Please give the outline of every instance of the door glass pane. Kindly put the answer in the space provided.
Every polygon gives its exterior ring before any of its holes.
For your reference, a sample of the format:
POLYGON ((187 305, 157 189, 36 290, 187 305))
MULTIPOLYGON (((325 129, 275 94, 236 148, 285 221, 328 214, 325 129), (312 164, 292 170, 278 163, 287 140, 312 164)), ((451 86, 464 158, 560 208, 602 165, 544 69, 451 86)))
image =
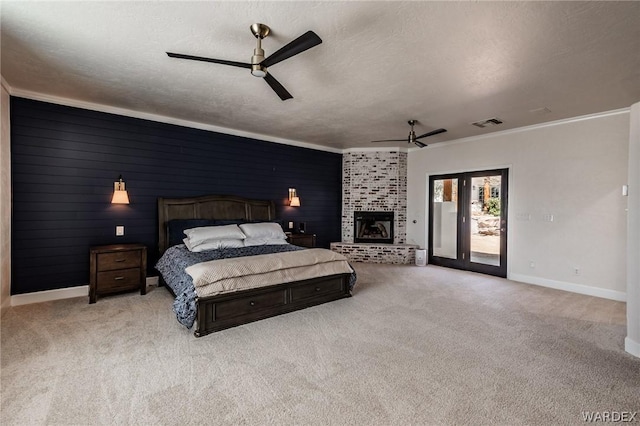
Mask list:
POLYGON ((457 259, 457 230, 458 178, 454 179, 433 180, 433 255, 436 256, 457 259))
POLYGON ((488 176, 473 177, 471 181, 471 196, 470 203, 471 221, 469 229, 470 233, 470 261, 489 265, 500 266, 501 204, 501 175, 488 176))

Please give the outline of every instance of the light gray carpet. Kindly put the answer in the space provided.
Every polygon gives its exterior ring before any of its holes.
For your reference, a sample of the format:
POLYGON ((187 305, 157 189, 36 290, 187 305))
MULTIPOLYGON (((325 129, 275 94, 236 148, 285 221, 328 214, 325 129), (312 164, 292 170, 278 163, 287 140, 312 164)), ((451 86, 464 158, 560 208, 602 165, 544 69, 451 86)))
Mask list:
POLYGON ((154 288, 145 296, 134 293, 102 298, 94 306, 82 298, 11 308, 1 321, 1 421, 3 425, 46 424, 320 424, 392 425, 397 424, 583 424, 582 411, 640 411, 640 360, 623 351, 625 304, 521 284, 482 275, 434 267, 355 264, 360 278, 353 297, 197 338, 177 323, 170 310, 171 297, 165 289, 154 288))

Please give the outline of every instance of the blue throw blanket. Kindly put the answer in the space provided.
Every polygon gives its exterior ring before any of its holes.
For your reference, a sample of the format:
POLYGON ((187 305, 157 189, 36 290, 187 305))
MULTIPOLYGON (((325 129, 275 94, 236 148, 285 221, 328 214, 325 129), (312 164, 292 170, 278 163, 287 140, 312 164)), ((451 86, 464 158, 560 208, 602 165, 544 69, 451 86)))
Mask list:
MULTIPOLYGON (((179 322, 188 328, 192 327, 197 316, 196 293, 191 276, 185 272, 187 267, 206 261, 238 257, 303 250, 304 248, 288 244, 278 245, 268 245, 212 250, 198 253, 189 251, 183 243, 168 248, 155 266, 162 276, 163 280, 171 289, 176 297, 173 305, 173 309, 179 322)), ((350 290, 356 283, 355 269, 349 280, 350 290)))

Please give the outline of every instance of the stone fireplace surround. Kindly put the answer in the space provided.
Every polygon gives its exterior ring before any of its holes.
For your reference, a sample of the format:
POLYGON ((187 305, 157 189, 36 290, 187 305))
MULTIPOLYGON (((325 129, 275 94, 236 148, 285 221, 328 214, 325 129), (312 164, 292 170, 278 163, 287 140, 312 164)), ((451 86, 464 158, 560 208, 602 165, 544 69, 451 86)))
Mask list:
POLYGON ((342 223, 342 241, 329 244, 332 250, 343 254, 351 261, 373 263, 411 264, 415 262, 415 245, 406 244, 407 196, 407 152, 388 150, 390 151, 351 151, 343 153, 343 175, 342 196, 343 200, 342 223), (394 231, 393 244, 369 243, 354 243, 354 211, 394 211, 394 231))

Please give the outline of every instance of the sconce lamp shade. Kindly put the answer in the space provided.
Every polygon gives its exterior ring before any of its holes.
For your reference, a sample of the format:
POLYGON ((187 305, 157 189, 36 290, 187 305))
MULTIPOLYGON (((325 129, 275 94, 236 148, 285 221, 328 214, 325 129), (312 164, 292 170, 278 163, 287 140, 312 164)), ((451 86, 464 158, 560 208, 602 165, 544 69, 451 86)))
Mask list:
POLYGON ((122 179, 121 175, 118 182, 114 182, 114 191, 111 203, 114 204, 129 204, 129 199, 128 194, 125 188, 125 184, 122 179))
POLYGON ((297 195, 296 189, 294 188, 289 188, 289 206, 294 207, 299 207, 300 205, 300 199, 297 195))
POLYGON ((114 204, 129 204, 129 200, 127 191, 125 190, 115 190, 113 196, 111 203, 114 204))

